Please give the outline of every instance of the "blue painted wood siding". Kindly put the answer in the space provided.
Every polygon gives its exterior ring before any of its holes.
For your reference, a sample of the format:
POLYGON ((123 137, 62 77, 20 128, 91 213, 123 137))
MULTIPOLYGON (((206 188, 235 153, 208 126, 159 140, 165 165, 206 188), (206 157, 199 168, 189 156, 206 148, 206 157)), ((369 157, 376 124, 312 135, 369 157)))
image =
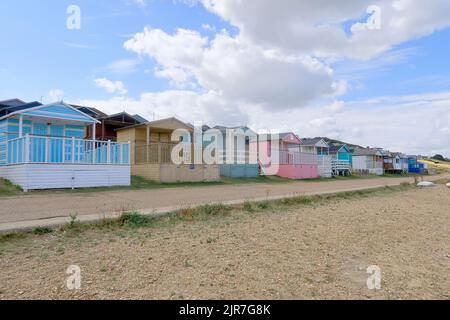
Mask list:
MULTIPOLYGON (((45 136, 64 137, 73 137, 79 139, 85 138, 85 126, 81 125, 49 125, 38 123, 33 123, 27 120, 23 122, 23 134, 29 134, 43 137, 35 137, 31 138, 30 161, 37 163, 45 161, 45 146, 46 140, 45 136)), ((6 165, 7 161, 10 163, 18 162, 24 155, 13 152, 7 153, 7 149, 12 150, 23 149, 22 141, 17 142, 11 141, 19 137, 19 119, 6 119, 0 122, 0 165, 6 165)), ((51 153, 48 160, 53 163, 61 163, 64 156, 66 161, 72 161, 64 154, 72 154, 72 143, 69 141, 64 142, 61 140, 52 140, 49 149, 51 153)), ((81 151, 82 146, 79 144, 74 147, 80 150, 78 158, 85 157, 81 151)), ((77 161, 80 159, 74 159, 77 161)))
POLYGON ((353 157, 351 152, 339 152, 338 155, 338 160, 346 161, 350 161, 351 166, 353 162, 353 157))
POLYGON ((95 120, 82 113, 75 110, 64 105, 52 105, 45 107, 41 108, 24 112, 23 115, 57 119, 77 121, 81 121, 89 123, 95 123, 95 120))
POLYGON ((6 136, 7 128, 7 120, 2 120, 4 121, 0 121, 0 166, 2 166, 6 165, 6 157, 7 157, 6 153, 7 141, 7 134, 6 136))

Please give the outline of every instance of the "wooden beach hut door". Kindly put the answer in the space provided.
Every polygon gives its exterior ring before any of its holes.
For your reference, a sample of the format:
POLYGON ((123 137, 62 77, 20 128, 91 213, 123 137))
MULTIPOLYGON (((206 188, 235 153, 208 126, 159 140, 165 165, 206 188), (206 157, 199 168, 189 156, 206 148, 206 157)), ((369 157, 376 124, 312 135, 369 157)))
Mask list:
POLYGON ((32 162, 39 163, 44 163, 46 158, 46 153, 47 151, 45 149, 46 137, 48 133, 48 126, 44 124, 40 124, 37 123, 33 124, 33 135, 36 136, 31 139, 33 140, 31 145, 32 149, 31 152, 32 156, 32 162))
POLYGON ((59 163, 63 162, 64 154, 62 137, 64 136, 64 126, 56 125, 50 125, 50 135, 53 137, 61 137, 61 139, 55 138, 57 139, 53 138, 52 139, 50 143, 50 154, 49 156, 50 162, 55 163, 59 163))

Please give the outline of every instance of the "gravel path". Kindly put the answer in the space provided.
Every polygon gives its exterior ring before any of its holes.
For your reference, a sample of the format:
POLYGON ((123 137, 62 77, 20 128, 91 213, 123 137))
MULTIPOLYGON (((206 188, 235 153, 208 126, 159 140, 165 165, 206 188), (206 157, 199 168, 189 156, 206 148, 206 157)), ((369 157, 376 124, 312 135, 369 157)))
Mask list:
POLYGON ((241 213, 205 221, 185 222, 158 229, 91 230, 76 236, 53 235, 34 236, 29 239, 3 243, 0 249, 0 299, 159 299, 408 299, 450 299, 449 267, 450 263, 450 189, 440 184, 437 188, 422 189, 348 200, 331 201, 323 205, 293 207, 283 212, 241 213), (80 291, 69 291, 66 286, 66 269, 73 264, 80 266, 82 278, 80 291), (374 291, 367 288, 367 266, 376 265, 381 269, 381 289, 374 291))
POLYGON ((6 198, 0 198, 0 224, 5 225, 9 223, 22 222, 33 220, 41 220, 58 217, 67 217, 76 213, 79 217, 85 215, 105 215, 114 212, 149 210, 161 208, 194 205, 235 200, 249 200, 257 198, 324 193, 375 187, 379 187, 387 185, 397 185, 403 182, 412 182, 414 178, 377 178, 375 179, 362 179, 312 182, 301 181, 284 184, 280 183, 262 184, 222 185, 202 187, 126 191, 116 191, 85 193, 57 193, 53 195, 34 195, 6 198))

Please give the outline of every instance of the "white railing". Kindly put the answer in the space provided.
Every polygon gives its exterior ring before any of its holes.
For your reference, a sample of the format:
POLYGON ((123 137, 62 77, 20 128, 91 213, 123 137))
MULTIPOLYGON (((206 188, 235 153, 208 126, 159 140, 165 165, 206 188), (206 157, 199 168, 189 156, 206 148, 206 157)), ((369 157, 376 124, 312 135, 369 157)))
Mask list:
POLYGON ((258 152, 255 152, 235 150, 231 152, 229 152, 226 150, 222 150, 218 152, 219 156, 219 164, 258 164, 258 152))
POLYGON ((336 160, 332 160, 332 170, 335 171, 349 171, 351 170, 351 166, 350 161, 346 160, 338 160, 334 159, 336 160))
POLYGON ((284 151, 280 151, 279 154, 280 155, 279 164, 284 165, 318 165, 317 155, 312 153, 296 152, 284 151))
POLYGON ((25 135, 25 136, 7 141, 7 164, 43 163, 62 164, 78 164, 113 165, 123 165, 130 164, 130 143, 120 143, 108 141, 97 141, 60 137, 43 136, 25 135))

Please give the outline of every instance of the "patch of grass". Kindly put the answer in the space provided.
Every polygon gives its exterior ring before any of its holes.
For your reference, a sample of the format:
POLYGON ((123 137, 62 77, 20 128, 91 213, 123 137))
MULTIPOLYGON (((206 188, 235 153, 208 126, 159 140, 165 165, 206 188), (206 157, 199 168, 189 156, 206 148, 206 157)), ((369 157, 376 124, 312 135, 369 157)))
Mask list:
POLYGON ((120 219, 119 217, 119 223, 120 223, 125 226, 135 228, 149 227, 154 225, 155 223, 156 218, 151 216, 138 214, 139 213, 124 213, 120 219))
POLYGON ((250 178, 234 178, 226 177, 222 176, 221 179, 222 183, 227 185, 246 184, 264 183, 273 184, 280 184, 291 183, 295 181, 295 180, 280 177, 276 176, 262 176, 250 178))
POLYGON ((0 234, 0 243, 7 242, 14 240, 25 239, 27 236, 27 234, 23 232, 10 232, 8 233, 0 234))
POLYGON ((18 195, 22 193, 22 189, 21 188, 17 186, 12 184, 9 180, 7 180, 0 178, 0 196, 11 196, 18 195))
POLYGON ((73 228, 77 227, 79 220, 78 222, 78 218, 77 214, 70 214, 70 221, 68 225, 69 230, 70 229, 74 229, 73 228))
POLYGON ((207 204, 209 205, 205 205, 195 208, 193 214, 195 216, 205 216, 203 215, 209 216, 213 216, 226 215, 230 213, 234 209, 230 206, 229 206, 222 204, 207 204))
MULTIPOLYGON (((66 235, 69 236, 76 236, 85 231, 92 230, 96 232, 103 230, 115 232, 117 236, 128 236, 133 228, 153 228, 168 227, 191 220, 198 221, 204 221, 210 219, 218 219, 229 216, 233 213, 251 212, 256 214, 270 210, 276 212, 303 206, 312 206, 325 205, 331 201, 335 201, 355 199, 374 196, 382 196, 389 195, 395 192, 407 191, 415 188, 415 184, 403 183, 401 185, 392 187, 388 186, 379 188, 337 193, 324 195, 308 196, 300 196, 278 200, 254 202, 247 201, 242 205, 231 206, 222 204, 210 204, 192 208, 175 211, 162 216, 148 215, 143 215, 136 213, 125 213, 118 219, 110 219, 92 223, 81 223, 77 220, 75 215, 72 216, 71 222, 67 225, 53 232, 57 237, 66 235)), ((30 232, 17 232, 4 234, 0 234, 0 245, 6 243, 26 238, 31 234, 43 234, 51 231, 45 228, 37 228, 30 232)), ((64 254, 64 246, 57 251, 64 254)))
POLYGON ((254 207, 252 202, 248 201, 245 201, 243 205, 243 210, 246 212, 251 213, 255 211, 254 207))
POLYGON ((297 196, 299 197, 288 198, 280 200, 281 204, 286 206, 305 205, 310 205, 317 200, 315 197, 309 196, 297 196))
MULTIPOLYGON (((161 183, 145 179, 138 176, 131 176, 131 185, 128 187, 119 186, 115 187, 80 188, 75 190, 69 189, 47 190, 32 190, 27 194, 32 194, 43 195, 51 193, 51 194, 78 193, 89 193, 115 191, 126 190, 145 190, 160 189, 194 187, 203 187, 221 185, 236 185, 243 184, 266 183, 272 184, 273 183, 292 183, 294 180, 287 179, 273 176, 262 176, 254 178, 235 178, 221 177, 221 181, 201 182, 190 182, 168 183, 161 183)), ((10 185, 4 180, 3 185, 0 179, 0 196, 14 196, 27 195, 21 191, 20 187, 10 185)))
POLYGON ((51 228, 47 227, 36 227, 38 228, 34 228, 32 231, 33 234, 38 235, 50 234, 54 232, 55 231, 51 228))
POLYGON ((270 208, 270 202, 266 200, 267 201, 263 201, 259 202, 256 204, 258 208, 262 210, 266 210, 270 208))

